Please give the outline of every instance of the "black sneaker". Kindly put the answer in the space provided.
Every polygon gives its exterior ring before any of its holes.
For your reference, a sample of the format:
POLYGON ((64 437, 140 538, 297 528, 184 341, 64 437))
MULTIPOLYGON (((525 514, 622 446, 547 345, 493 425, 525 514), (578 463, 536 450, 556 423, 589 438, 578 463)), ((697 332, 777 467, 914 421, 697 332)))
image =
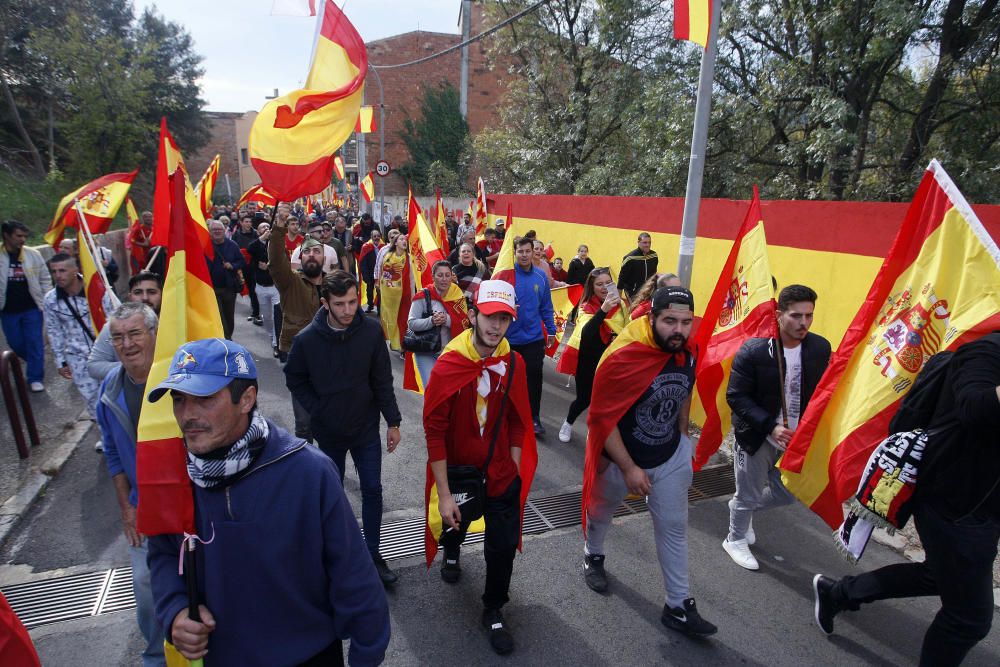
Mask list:
POLYGON ((459 562, 459 558, 456 554, 455 558, 450 558, 446 555, 443 561, 441 571, 441 577, 443 581, 450 584, 454 584, 459 581, 461 574, 461 568, 459 562))
POLYGON ((273 356, 274 358, 278 358, 280 357, 280 353, 277 347, 278 346, 272 346, 272 350, 273 356))
POLYGON ((263 321, 261 317, 259 316, 255 316, 257 317, 253 317, 252 321, 254 325, 258 326, 262 326, 263 325, 263 321))
POLYGON ((834 632, 834 618, 841 609, 834 599, 832 593, 836 580, 817 573, 813 580, 813 585, 815 600, 814 611, 815 621, 823 633, 829 636, 834 632))
POLYGON ((246 320, 249 322, 252 322, 253 318, 252 314, 251 316, 247 316, 246 320))
POLYGON ((546 429, 544 427, 541 423, 539 419, 535 418, 533 421, 534 425, 534 434, 537 436, 543 435, 546 433, 546 429))
POLYGON ((608 584, 604 566, 605 555, 585 555, 584 568, 584 573, 585 581, 588 587, 595 592, 602 593, 607 592, 608 584))
POLYGON ((484 609, 482 616, 482 626, 488 631, 490 644, 494 651, 499 655, 505 655, 511 653, 514 648, 514 641, 512 636, 507 628, 503 617, 499 609, 484 609))
POLYGON ((398 576, 389 567, 384 559, 381 555, 377 555, 372 558, 380 579, 385 586, 395 584, 398 580, 398 576))
POLYGON ((697 610, 694 598, 688 598, 683 601, 683 608, 671 608, 665 604, 661 617, 661 622, 666 626, 690 636, 706 637, 717 633, 717 626, 707 621, 701 617, 697 610))

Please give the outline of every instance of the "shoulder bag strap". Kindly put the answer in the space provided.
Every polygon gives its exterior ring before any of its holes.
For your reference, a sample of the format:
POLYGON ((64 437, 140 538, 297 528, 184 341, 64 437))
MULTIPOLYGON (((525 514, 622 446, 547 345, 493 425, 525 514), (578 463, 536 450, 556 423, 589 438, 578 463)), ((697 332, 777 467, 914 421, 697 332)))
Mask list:
POLYGON ((509 379, 505 389, 502 395, 500 409, 493 431, 487 457, 481 472, 485 478, 491 460, 502 423, 509 392, 513 381, 516 355, 512 349, 510 354, 509 375, 509 379))
POLYGON ((72 302, 65 293, 60 291, 61 292, 57 292, 59 298, 64 301, 68 309, 81 328, 82 328, 85 334, 91 342, 94 342, 95 337, 90 327, 83 321, 82 317, 72 304, 72 302))
POLYGON ((425 306, 424 316, 425 318, 433 316, 433 310, 431 300, 428 287, 423 289, 425 306))

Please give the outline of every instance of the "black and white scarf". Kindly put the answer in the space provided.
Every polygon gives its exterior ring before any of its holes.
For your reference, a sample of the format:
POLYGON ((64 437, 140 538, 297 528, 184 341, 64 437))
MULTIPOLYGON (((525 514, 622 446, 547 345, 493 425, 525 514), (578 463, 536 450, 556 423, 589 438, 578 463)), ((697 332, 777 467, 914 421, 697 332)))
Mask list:
POLYGON ((209 489, 232 482, 254 462, 265 446, 270 428, 258 409, 254 409, 247 432, 237 441, 227 448, 216 450, 205 456, 198 456, 188 451, 187 472, 193 483, 203 488, 209 489))

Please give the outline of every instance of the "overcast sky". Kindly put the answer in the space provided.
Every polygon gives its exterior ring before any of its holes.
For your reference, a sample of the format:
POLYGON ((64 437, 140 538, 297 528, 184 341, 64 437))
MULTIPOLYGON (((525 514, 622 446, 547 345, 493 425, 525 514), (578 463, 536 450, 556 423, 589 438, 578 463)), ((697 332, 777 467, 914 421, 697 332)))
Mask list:
MULTIPOLYGON (((315 28, 315 18, 271 16, 272 0, 134 0, 137 15, 152 5, 167 19, 183 26, 193 38, 195 51, 204 58, 202 63, 205 73, 200 83, 208 111, 236 111, 259 110, 276 87, 282 95, 301 86, 307 74, 315 28)), ((461 0, 336 0, 366 42, 419 29, 437 32, 459 33, 458 18, 461 0)))

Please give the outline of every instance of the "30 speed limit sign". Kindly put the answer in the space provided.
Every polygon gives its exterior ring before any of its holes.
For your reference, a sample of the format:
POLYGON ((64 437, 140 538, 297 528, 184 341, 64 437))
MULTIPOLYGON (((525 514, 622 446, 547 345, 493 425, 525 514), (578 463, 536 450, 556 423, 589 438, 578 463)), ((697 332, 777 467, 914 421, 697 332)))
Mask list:
POLYGON ((385 177, 389 174, 391 170, 390 166, 388 162, 384 160, 380 160, 376 163, 375 170, 376 174, 381 177, 385 177))

